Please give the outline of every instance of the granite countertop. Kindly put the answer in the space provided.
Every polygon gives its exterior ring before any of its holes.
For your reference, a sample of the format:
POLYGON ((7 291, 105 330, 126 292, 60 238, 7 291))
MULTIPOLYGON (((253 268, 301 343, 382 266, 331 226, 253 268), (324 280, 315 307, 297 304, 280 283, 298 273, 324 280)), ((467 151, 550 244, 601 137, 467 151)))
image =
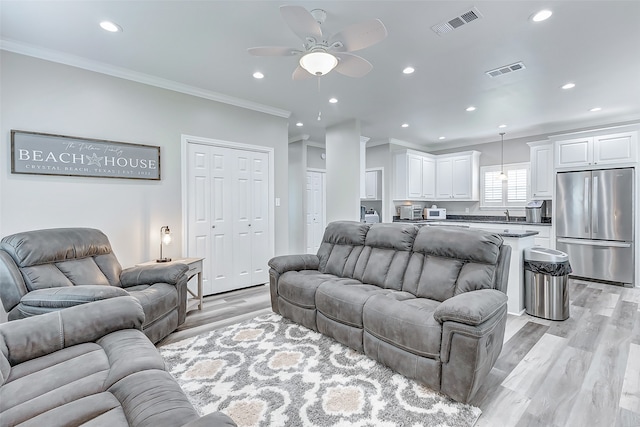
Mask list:
MULTIPOLYGON (((484 231, 496 234, 502 237, 521 238, 538 235, 539 231, 525 230, 510 230, 507 228, 503 230, 497 229, 484 229, 475 227, 471 228, 467 226, 457 226, 463 228, 467 228, 471 230, 477 230, 484 231)), ((394 217, 394 222, 400 222, 413 223, 419 226, 447 226, 456 227, 455 224, 456 220, 448 221, 440 220, 436 221, 430 220, 401 220, 394 217), (437 224, 444 222, 451 222, 451 225, 447 225, 437 224), (432 225, 429 223, 436 223, 432 225)), ((505 224, 513 224, 514 222, 505 222, 505 224)), ((494 223, 489 221, 484 221, 488 223, 494 223)), ((457 222, 462 222, 461 220, 457 220, 457 222)), ((470 222, 469 220, 464 222, 470 222)))
POLYGON ((426 220, 422 219, 414 220, 399 220, 399 217, 395 216, 393 220, 394 222, 398 221, 407 222, 423 223, 434 222, 468 222, 481 223, 504 224, 529 225, 538 226, 551 226, 551 218, 547 217, 543 217, 541 223, 526 222, 526 217, 512 217, 510 221, 506 221, 503 216, 493 216, 471 215, 448 215, 446 219, 432 219, 426 220))

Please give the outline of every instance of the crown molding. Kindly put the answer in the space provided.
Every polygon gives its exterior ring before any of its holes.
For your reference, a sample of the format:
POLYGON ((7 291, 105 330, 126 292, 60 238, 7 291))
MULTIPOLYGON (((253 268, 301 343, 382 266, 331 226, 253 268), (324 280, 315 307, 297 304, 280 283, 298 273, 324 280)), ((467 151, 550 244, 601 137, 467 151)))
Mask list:
POLYGON ((280 117, 289 118, 292 112, 269 106, 184 84, 178 82, 96 61, 50 49, 5 39, 0 39, 0 50, 16 53, 66 65, 91 71, 144 84, 218 102, 280 117))

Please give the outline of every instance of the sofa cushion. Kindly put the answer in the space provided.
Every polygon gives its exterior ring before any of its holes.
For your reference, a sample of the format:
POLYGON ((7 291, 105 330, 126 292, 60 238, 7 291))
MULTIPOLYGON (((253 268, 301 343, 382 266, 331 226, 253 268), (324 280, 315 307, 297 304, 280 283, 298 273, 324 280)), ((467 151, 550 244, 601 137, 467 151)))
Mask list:
POLYGON ((344 279, 337 278, 323 283, 318 287, 316 293, 316 306, 317 310, 328 318, 335 321, 354 327, 362 328, 362 318, 363 308, 368 299, 376 294, 393 292, 390 290, 386 290, 374 285, 364 284, 354 279, 344 279))
POLYGON ((332 274, 341 277, 353 278, 354 270, 364 244, 366 235, 370 225, 368 224, 351 221, 340 221, 330 223, 327 227, 320 247, 318 251, 319 265, 318 270, 323 273, 332 274))
POLYGON ((441 326, 434 318, 433 313, 439 305, 438 301, 422 298, 416 298, 412 293, 395 291, 390 293, 373 295, 369 298, 364 307, 363 314, 363 322, 364 330, 381 340, 413 354, 434 359, 439 359, 442 330, 441 326))
POLYGON ((137 299, 142 306, 145 316, 145 321, 142 329, 146 329, 148 325, 153 324, 156 320, 161 318, 171 311, 178 307, 178 293, 175 286, 165 283, 158 283, 151 285, 144 285, 127 287, 126 292, 137 299))
POLYGON ((378 223, 371 226, 366 236, 365 245, 358 259, 353 277, 364 283, 376 285, 383 288, 389 288, 397 290, 401 289, 405 269, 409 260, 411 250, 417 231, 417 226, 410 224, 390 224, 378 223))
POLYGON ((291 303, 304 308, 315 308, 315 296, 317 288, 325 281, 336 278, 336 276, 329 274, 325 274, 312 270, 304 270, 300 271, 289 271, 281 275, 278 282, 278 295, 291 303))
POLYGON ((99 300, 122 296, 129 296, 128 292, 121 288, 110 286, 96 286, 87 285, 83 286, 75 286, 56 288, 41 289, 30 292, 21 299, 22 309, 37 308, 42 308, 51 310, 64 308, 99 300))
POLYGON ((422 227, 418 232, 414 243, 412 255, 404 275, 402 290, 411 293, 416 296, 435 300, 441 302, 458 294, 475 290, 493 288, 496 271, 496 265, 502 243, 502 238, 496 234, 480 231, 475 231, 471 233, 467 230, 450 227, 422 227))

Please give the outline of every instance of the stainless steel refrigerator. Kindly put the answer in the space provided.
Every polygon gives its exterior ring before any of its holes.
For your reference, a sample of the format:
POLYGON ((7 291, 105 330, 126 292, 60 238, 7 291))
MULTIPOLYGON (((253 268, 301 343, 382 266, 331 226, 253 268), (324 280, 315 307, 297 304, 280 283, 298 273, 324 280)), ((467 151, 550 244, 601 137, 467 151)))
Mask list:
POLYGON ((621 283, 631 285, 634 281, 634 170, 630 168, 558 173, 556 183, 556 245, 557 249, 568 254, 574 276, 621 283))

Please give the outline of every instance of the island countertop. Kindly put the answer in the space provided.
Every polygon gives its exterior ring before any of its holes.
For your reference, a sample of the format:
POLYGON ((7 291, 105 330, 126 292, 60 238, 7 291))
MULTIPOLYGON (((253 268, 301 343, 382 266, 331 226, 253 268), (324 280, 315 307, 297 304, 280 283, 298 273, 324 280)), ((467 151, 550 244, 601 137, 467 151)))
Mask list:
POLYGON ((480 230, 489 232, 500 235, 502 237, 521 238, 538 235, 539 231, 510 229, 506 226, 505 229, 484 229, 481 227, 471 227, 464 225, 456 225, 454 221, 446 221, 438 220, 440 221, 417 220, 406 220, 394 219, 394 222, 401 222, 412 223, 421 226, 449 226, 467 228, 474 230, 480 230), (443 224, 444 222, 451 223, 449 224, 443 224))

